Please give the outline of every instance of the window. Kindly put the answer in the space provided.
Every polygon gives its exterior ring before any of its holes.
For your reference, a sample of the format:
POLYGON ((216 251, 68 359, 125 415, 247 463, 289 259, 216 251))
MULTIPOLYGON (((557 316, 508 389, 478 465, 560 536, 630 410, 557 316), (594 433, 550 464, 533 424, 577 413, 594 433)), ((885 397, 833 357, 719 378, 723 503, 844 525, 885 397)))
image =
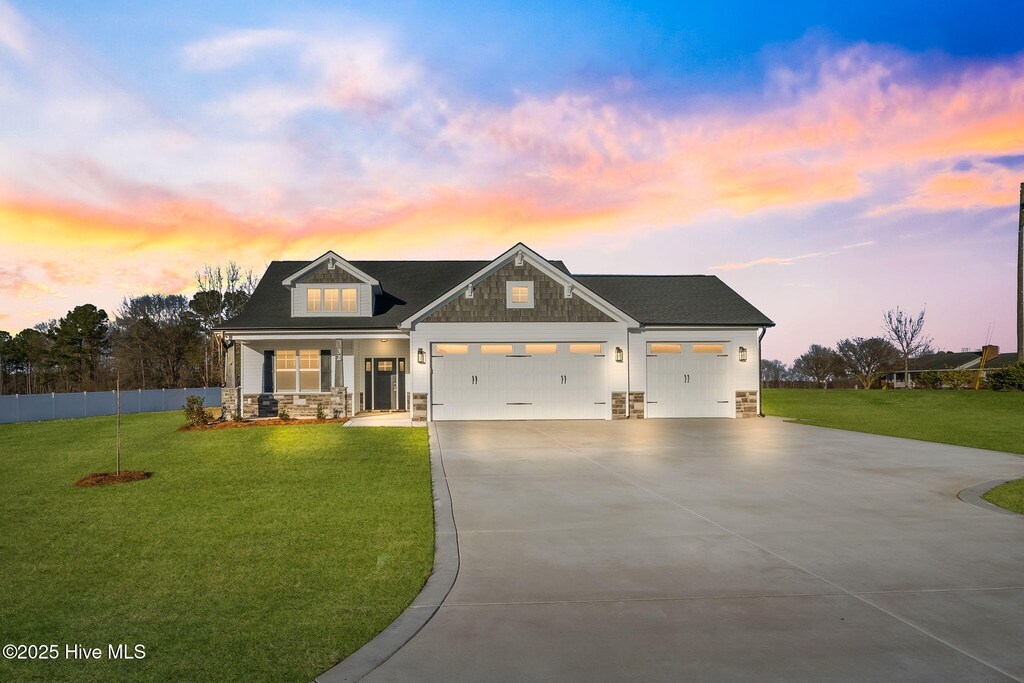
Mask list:
POLYGON ((324 289, 324 303, 323 310, 329 312, 336 312, 340 311, 340 306, 339 289, 324 289))
POLYGON ((301 350, 298 352, 299 360, 299 391, 320 391, 320 350, 301 350))
POLYGON ((394 368, 394 363, 390 360, 377 360, 377 372, 392 372, 394 368))
POLYGON ((481 353, 486 355, 497 354, 510 354, 513 352, 513 348, 512 344, 483 344, 481 347, 481 353))
POLYGON ((279 350, 275 352, 276 365, 275 392, 294 392, 297 387, 297 359, 295 350, 279 350))
POLYGON ((275 377, 275 392, 321 392, 321 351, 317 350, 276 350, 275 355, 276 362, 275 377))
POLYGON ((508 281, 506 284, 506 300, 507 308, 534 308, 534 283, 531 281, 508 281))
POLYGON ((468 345, 462 344, 435 344, 435 350, 438 355, 460 355, 468 353, 468 345))
POLYGON ((341 310, 344 312, 354 312, 358 311, 357 288, 345 288, 341 290, 341 310))
POLYGON ((650 354, 681 354, 682 345, 677 343, 650 343, 650 354))
POLYGON ((319 288, 311 288, 307 290, 307 312, 318 312, 322 311, 322 290, 319 288))
POLYGON ((581 343, 570 344, 569 349, 571 353, 586 354, 600 354, 602 351, 602 344, 592 343, 585 344, 581 343))
POLYGON ((525 351, 527 354, 536 355, 553 354, 557 352, 557 345, 552 343, 546 343, 542 344, 525 344, 525 351))
POLYGON ((692 352, 696 354, 720 354, 724 353, 724 344, 692 344, 692 352))

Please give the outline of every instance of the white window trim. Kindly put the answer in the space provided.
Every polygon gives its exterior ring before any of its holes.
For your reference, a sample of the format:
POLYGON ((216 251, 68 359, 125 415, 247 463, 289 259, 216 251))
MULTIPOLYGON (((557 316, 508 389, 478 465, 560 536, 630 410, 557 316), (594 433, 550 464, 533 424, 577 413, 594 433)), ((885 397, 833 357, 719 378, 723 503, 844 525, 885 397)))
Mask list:
MULTIPOLYGON (((318 383, 318 390, 305 390, 301 389, 301 372, 304 370, 301 368, 300 351, 305 350, 310 351, 314 349, 274 349, 274 394, 287 395, 296 395, 301 394, 305 395, 322 394, 330 393, 322 391, 318 383), (278 387, 278 365, 281 354, 286 352, 290 352, 295 354, 295 375, 296 389, 292 390, 280 390, 278 387)), ((321 375, 323 357, 319 348, 317 350, 318 366, 316 370, 318 381, 321 375)), ((332 387, 333 385, 333 366, 332 368, 332 387)), ((314 372, 310 368, 305 372, 314 372)))
POLYGON ((300 317, 363 317, 361 302, 360 285, 356 283, 337 284, 333 283, 303 283, 295 286, 301 302, 303 312, 300 317), (336 289, 339 293, 339 306, 341 310, 335 311, 324 310, 326 303, 325 291, 329 289, 336 289), (309 289, 321 289, 321 311, 310 311, 308 307, 308 293, 309 289), (344 296, 342 291, 346 289, 351 289, 355 291, 355 310, 349 311, 344 311, 344 296))
POLYGON ((531 309, 535 307, 534 288, 534 281, 506 281, 506 305, 508 309, 531 309), (512 287, 527 286, 528 294, 528 301, 524 303, 516 303, 512 301, 512 287))

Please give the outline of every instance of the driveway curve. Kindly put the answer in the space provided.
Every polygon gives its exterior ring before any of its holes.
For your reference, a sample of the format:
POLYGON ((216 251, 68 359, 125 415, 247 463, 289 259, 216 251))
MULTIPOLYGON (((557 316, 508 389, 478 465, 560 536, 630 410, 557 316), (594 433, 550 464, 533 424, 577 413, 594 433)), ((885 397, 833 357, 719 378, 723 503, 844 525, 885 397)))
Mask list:
POLYGON ((457 580, 430 623, 364 681, 839 680, 1023 680, 1024 671, 1024 520, 967 505, 956 492, 982 481, 1024 475, 1024 459, 1008 454, 798 425, 771 420, 688 420, 435 423, 436 432, 453 505, 461 563, 457 580))

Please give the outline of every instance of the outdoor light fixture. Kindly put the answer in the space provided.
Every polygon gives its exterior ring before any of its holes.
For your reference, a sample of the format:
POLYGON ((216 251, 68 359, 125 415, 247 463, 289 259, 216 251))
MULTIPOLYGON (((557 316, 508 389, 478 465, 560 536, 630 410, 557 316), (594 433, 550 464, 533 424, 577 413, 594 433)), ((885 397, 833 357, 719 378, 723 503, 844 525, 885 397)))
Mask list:
POLYGON ((615 360, 620 363, 623 362, 623 349, 620 347, 615 347, 615 360))
POLYGON ((747 349, 741 346, 738 350, 739 356, 739 362, 747 362, 747 349))
POLYGON ((387 343, 388 341, 388 339, 387 338, 383 338, 379 340, 381 341, 379 342, 383 343, 387 343))
POLYGON ((417 362, 420 364, 425 364, 425 354, 423 348, 419 348, 417 351, 417 362))

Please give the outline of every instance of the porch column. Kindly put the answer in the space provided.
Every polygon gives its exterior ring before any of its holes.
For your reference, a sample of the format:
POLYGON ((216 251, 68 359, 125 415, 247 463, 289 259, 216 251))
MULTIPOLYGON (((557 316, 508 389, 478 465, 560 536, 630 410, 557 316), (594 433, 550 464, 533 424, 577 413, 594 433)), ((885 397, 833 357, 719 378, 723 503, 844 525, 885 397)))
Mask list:
POLYGON ((224 353, 224 361, 223 365, 224 371, 224 386, 227 388, 236 388, 235 355, 235 342, 222 342, 224 353))

